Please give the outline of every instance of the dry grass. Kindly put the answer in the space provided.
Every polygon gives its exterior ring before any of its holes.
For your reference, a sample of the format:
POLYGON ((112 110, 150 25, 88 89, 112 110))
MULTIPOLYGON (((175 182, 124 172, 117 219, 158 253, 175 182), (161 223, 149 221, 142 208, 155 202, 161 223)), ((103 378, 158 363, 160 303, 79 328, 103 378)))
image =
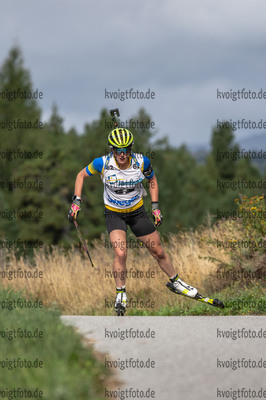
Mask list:
MULTIPOLYGON (((94 247, 89 250, 94 263, 99 270, 92 268, 88 259, 83 250, 73 248, 67 252, 57 247, 50 250, 36 251, 34 259, 34 268, 28 260, 18 259, 10 252, 8 262, 2 253, 2 272, 8 269, 37 271, 43 271, 43 278, 19 278, 11 280, 1 277, 3 286, 10 286, 15 289, 25 289, 26 293, 42 300, 45 305, 56 305, 65 314, 69 315, 80 314, 91 314, 110 315, 114 313, 112 302, 115 298, 115 286, 114 279, 111 275, 113 259, 113 250, 105 246, 106 240, 103 236, 102 240, 94 241, 94 247)), ((167 241, 163 243, 165 249, 170 255, 176 270, 184 281, 198 288, 200 292, 205 293, 208 289, 208 277, 213 276, 217 270, 218 264, 203 257, 214 257, 226 264, 230 262, 230 255, 214 246, 209 244, 207 240, 202 240, 203 236, 215 240, 222 240, 225 234, 224 229, 220 228, 207 229, 201 233, 183 233, 179 235, 170 235, 167 241)), ((176 300, 175 296, 165 288, 165 284, 168 280, 166 275, 161 271, 155 259, 153 259, 145 248, 128 248, 127 269, 128 273, 127 286, 128 298, 133 301, 140 300, 147 302, 147 308, 159 309, 162 305, 173 304, 176 300), (135 277, 142 272, 144 273, 144 277, 135 277), (153 277, 149 278, 145 275, 149 276, 153 272, 153 277)), ((138 308, 143 309, 143 304, 132 303, 138 308)))

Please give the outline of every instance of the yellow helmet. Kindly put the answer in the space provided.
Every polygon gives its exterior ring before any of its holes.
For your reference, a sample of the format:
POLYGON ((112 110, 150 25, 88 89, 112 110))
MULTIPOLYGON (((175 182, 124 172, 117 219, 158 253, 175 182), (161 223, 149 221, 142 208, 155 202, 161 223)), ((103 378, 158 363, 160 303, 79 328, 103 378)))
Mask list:
POLYGON ((133 144, 133 135, 129 130, 122 128, 116 128, 109 133, 108 137, 108 141, 109 145, 113 146, 117 148, 124 148, 129 146, 133 144))

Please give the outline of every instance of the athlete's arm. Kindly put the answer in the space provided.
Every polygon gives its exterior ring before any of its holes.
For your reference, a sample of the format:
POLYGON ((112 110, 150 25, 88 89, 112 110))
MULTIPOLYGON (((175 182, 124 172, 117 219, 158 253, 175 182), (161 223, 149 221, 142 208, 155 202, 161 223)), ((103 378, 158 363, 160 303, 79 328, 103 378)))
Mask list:
POLYGON ((163 218, 162 214, 159 208, 158 199, 159 188, 158 187, 158 183, 155 175, 153 175, 153 176, 149 181, 149 187, 151 198, 152 213, 155 225, 155 226, 159 226, 162 224, 163 218))
POLYGON ((82 191, 84 180, 86 178, 90 176, 88 174, 85 167, 84 169, 80 171, 77 175, 75 183, 75 189, 74 194, 79 197, 81 197, 82 191))
POLYGON ((69 210, 68 215, 69 222, 73 223, 72 222, 77 219, 79 213, 81 209, 81 204, 82 200, 81 197, 84 180, 86 178, 102 171, 103 167, 103 161, 102 157, 98 158, 97 158, 85 168, 80 171, 77 175, 75 183, 75 189, 73 199, 72 197, 73 202, 69 210))
POLYGON ((143 168, 143 172, 144 176, 148 179, 149 183, 149 188, 151 199, 152 211, 153 219, 154 217, 155 226, 160 226, 162 223, 163 218, 160 209, 159 210, 158 197, 159 191, 157 179, 155 175, 151 164, 149 159, 148 158, 144 156, 143 168))
POLYGON ((75 185, 75 195, 81 197, 82 190, 84 181, 84 179, 95 174, 100 173, 102 172, 103 168, 103 161, 102 156, 98 158, 94 159, 89 165, 79 172, 76 178, 75 185))
POLYGON ((151 164, 150 160, 145 155, 143 158, 143 173, 149 183, 149 189, 151 197, 151 201, 154 202, 158 202, 158 191, 159 193, 158 183, 151 164))
POLYGON ((158 197, 159 189, 157 179, 155 175, 155 173, 152 178, 149 181, 149 189, 152 203, 153 202, 158 202, 158 197))

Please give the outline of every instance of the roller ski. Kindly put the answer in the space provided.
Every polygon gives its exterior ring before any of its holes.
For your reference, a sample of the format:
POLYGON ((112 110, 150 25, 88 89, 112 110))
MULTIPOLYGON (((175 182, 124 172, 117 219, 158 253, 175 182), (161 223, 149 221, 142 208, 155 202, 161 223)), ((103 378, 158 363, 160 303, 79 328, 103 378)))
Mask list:
POLYGON ((127 297, 125 288, 117 288, 116 291, 116 296, 115 309, 117 316, 124 316, 124 315, 126 311, 126 307, 127 297))
POLYGON ((170 279, 171 281, 166 284, 169 290, 176 294, 185 296, 204 303, 211 305, 215 307, 224 308, 224 306, 223 302, 218 299, 213 299, 206 297, 205 297, 198 293, 197 289, 189 285, 188 285, 184 282, 176 275, 174 278, 170 279))

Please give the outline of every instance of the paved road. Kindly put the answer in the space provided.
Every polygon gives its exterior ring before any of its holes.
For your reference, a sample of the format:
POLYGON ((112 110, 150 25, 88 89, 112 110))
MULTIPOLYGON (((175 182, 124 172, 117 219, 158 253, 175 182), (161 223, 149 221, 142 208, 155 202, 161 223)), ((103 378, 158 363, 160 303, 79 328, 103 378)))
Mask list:
MULTIPOLYGON (((234 399, 232 390, 242 389, 259 391, 262 387, 266 394, 266 317, 241 316, 237 317, 121 317, 65 316, 61 319, 67 324, 74 325, 86 338, 93 340, 96 351, 107 353, 106 360, 115 362, 111 368, 117 373, 118 377, 124 384, 120 386, 120 390, 133 389, 132 395, 124 398, 151 398, 162 400, 172 399, 201 400, 213 400, 219 398, 225 398, 234 399), (153 397, 141 397, 141 389, 145 392, 149 389, 155 392, 153 397), (260 338, 244 337, 256 334, 260 336, 264 330, 264 337, 260 338), (139 337, 143 334, 153 336, 147 338, 139 337), (123 334, 128 336, 125 340, 120 339, 123 334), (144 368, 142 364, 147 362, 148 368, 144 368), (235 340, 232 335, 240 335, 235 340), (139 362, 139 368, 133 368, 139 362), (264 366, 260 367, 264 360, 264 366), (139 397, 133 397, 135 393, 139 397)), ((242 398, 253 398, 252 393, 242 392, 242 397, 237 393, 235 399, 242 398)), ((116 393, 106 392, 106 398, 123 398, 116 393)))

